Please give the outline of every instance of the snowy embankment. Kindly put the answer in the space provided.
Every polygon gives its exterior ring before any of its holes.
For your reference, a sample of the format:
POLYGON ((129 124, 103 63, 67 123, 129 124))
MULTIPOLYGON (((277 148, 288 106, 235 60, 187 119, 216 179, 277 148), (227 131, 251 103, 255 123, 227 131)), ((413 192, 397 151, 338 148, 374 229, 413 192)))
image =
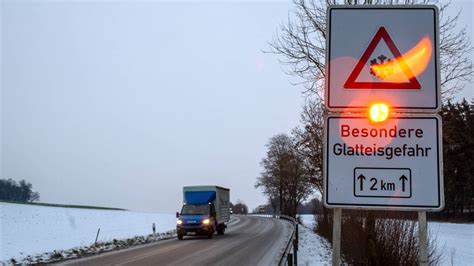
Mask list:
MULTIPOLYGON (((442 255, 441 265, 473 265, 474 259, 474 224, 458 224, 452 223, 428 222, 429 236, 435 238, 438 248, 442 255)), ((307 264, 303 263, 300 265, 320 265, 329 264, 332 255, 330 251, 332 245, 318 235, 316 236, 323 240, 313 240, 314 244, 309 245, 316 247, 311 249, 310 257, 306 258, 313 261, 307 264), (320 261, 322 256, 327 261, 320 261), (322 244, 324 248, 318 247, 322 244), (326 251, 326 246, 329 251, 326 251)), ((308 228, 314 228, 315 224, 315 220, 313 215, 300 215, 302 223, 308 228)), ((309 249, 300 243, 300 248, 305 249, 309 249)), ((305 236, 300 233, 300 239, 305 236)), ((306 235, 309 233, 303 233, 306 235)))
POLYGON ((157 233, 167 232, 174 229, 176 219, 173 214, 162 214, 126 211, 106 210, 36 206, 18 204, 0 203, 0 261, 7 261, 14 257, 17 261, 27 256, 41 253, 67 249, 94 244, 98 229, 101 228, 97 241, 104 242, 152 234, 152 224, 155 223, 157 233))
POLYGON ((299 226, 299 240, 298 261, 298 265, 303 265, 307 266, 314 265, 331 265, 332 254, 331 245, 328 241, 317 234, 313 230, 315 221, 313 215, 299 215, 300 219, 303 224, 299 226))

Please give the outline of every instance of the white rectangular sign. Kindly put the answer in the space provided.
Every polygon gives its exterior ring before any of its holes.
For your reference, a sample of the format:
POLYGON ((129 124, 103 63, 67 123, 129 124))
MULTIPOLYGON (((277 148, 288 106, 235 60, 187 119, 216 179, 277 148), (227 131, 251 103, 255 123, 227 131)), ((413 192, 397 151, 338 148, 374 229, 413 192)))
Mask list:
POLYGON ((412 210, 441 210, 444 205, 442 164, 441 117, 433 115, 395 115, 380 123, 372 123, 366 116, 356 115, 328 115, 325 122, 324 181, 324 203, 326 207, 344 208, 389 209, 412 210))
POLYGON ((363 111, 375 102, 384 102, 397 112, 420 112, 435 113, 439 111, 441 105, 440 96, 439 44, 438 21, 438 10, 436 6, 333 6, 328 9, 327 23, 328 28, 326 64, 327 72, 325 102, 330 112, 363 111))

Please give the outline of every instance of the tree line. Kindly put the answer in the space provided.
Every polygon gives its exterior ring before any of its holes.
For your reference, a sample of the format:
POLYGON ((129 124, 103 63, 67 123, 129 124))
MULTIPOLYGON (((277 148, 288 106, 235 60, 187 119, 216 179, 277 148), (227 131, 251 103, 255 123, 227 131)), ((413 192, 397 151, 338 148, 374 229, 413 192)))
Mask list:
POLYGON ((12 179, 0 179, 0 200, 4 201, 25 202, 29 202, 38 201, 40 197, 39 193, 33 191, 32 184, 24 180, 21 180, 18 182, 12 179))
POLYGON ((244 202, 239 199, 238 199, 236 203, 234 205, 231 201, 230 203, 230 207, 232 211, 233 214, 245 214, 245 215, 249 213, 248 207, 244 202))
POLYGON ((449 102, 443 106, 441 113, 443 120, 443 147, 444 181, 445 208, 438 216, 443 216, 447 218, 467 218, 474 221, 474 123, 474 100, 469 104, 465 99, 460 102, 456 103, 449 102))

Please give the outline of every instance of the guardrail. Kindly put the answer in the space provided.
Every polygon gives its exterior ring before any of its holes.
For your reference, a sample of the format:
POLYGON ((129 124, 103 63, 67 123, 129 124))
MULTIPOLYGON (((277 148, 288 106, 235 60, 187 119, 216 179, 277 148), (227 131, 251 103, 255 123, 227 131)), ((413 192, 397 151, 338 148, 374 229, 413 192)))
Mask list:
POLYGON ((291 222, 293 226, 293 229, 287 243, 286 243, 284 251, 279 260, 278 265, 281 266, 287 265, 290 266, 296 266, 297 264, 298 241, 298 224, 297 220, 293 217, 285 215, 279 215, 251 214, 247 214, 250 215, 268 217, 285 220, 291 222))
POLYGON ((290 216, 284 215, 275 215, 276 217, 275 218, 286 220, 292 223, 293 225, 293 230, 285 248, 285 249, 279 261, 279 266, 287 265, 290 266, 297 265, 298 240, 298 223, 296 219, 290 216))

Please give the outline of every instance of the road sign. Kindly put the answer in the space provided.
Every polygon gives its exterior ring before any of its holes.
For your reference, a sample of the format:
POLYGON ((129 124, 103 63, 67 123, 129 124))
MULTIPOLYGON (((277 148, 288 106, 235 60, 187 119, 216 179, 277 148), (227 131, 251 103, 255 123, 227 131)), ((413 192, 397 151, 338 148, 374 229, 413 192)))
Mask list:
POLYGON ((427 112, 434 113, 440 110, 440 101, 438 35, 438 9, 434 6, 412 6, 408 7, 392 6, 371 6, 367 7, 357 6, 336 6, 328 8, 328 19, 327 54, 326 58, 327 72, 325 102, 331 112, 364 111, 375 101, 385 102, 398 112, 427 112))
POLYGON ((340 208, 349 208, 419 210, 441 210, 444 204, 442 170, 441 117, 434 115, 394 115, 382 123, 373 123, 364 115, 328 115, 326 119, 325 127, 324 176, 324 203, 327 207, 340 208))

